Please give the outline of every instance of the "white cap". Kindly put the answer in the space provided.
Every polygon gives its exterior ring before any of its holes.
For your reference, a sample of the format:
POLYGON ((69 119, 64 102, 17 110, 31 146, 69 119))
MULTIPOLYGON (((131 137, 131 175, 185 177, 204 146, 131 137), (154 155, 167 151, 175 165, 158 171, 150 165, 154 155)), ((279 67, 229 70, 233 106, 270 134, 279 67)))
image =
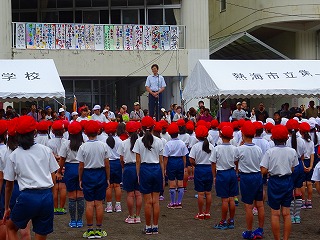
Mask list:
POLYGON ((59 113, 60 113, 65 111, 63 108, 59 108, 59 113))
POLYGON ((242 105, 242 103, 241 102, 237 102, 236 106, 237 105, 242 105))
POLYGON ((78 115, 78 113, 76 112, 72 112, 71 115, 74 116, 78 115))
POLYGON ((287 123, 289 119, 288 119, 284 117, 281 119, 281 124, 280 122, 281 125, 286 126, 286 122, 287 123))
POLYGON ((103 114, 107 112, 109 110, 104 109, 102 112, 103 114))
POLYGON ((100 110, 101 108, 101 106, 99 105, 95 105, 92 110, 94 111, 95 110, 100 110))
POLYGON ((312 118, 309 118, 308 124, 309 123, 311 129, 315 128, 315 127, 317 123, 315 118, 314 117, 310 117, 312 118))
POLYGON ((134 106, 140 105, 140 103, 138 102, 134 102, 134 106))
POLYGON ((165 108, 161 108, 161 111, 164 112, 166 111, 165 108))
POLYGON ((266 123, 270 123, 269 122, 273 124, 274 126, 275 124, 275 123, 274 119, 270 118, 267 118, 266 121, 266 123))

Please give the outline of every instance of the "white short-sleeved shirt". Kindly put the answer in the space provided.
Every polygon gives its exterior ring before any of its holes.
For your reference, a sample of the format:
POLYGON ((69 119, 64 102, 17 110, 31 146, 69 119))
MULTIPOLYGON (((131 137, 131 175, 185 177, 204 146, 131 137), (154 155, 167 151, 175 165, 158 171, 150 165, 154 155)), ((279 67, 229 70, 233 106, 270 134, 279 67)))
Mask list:
POLYGON ((48 141, 48 147, 51 148, 51 149, 55 155, 58 155, 59 152, 62 144, 64 144, 69 140, 67 140, 63 138, 60 138, 56 137, 51 139, 48 141))
POLYGON ((314 144, 314 142, 312 140, 309 142, 305 140, 304 140, 306 148, 306 151, 304 155, 304 159, 310 159, 311 155, 315 153, 314 144))
MULTIPOLYGON (((297 133, 297 153, 299 158, 301 158, 306 153, 306 149, 305 142, 297 133)), ((291 138, 292 138, 290 135, 286 143, 286 145, 287 147, 291 147, 292 148, 291 142, 291 138)))
POLYGON ((39 144, 34 144, 30 149, 24 150, 23 148, 19 147, 10 154, 9 159, 6 164, 4 171, 4 179, 11 181, 17 180, 19 187, 20 191, 27 189, 44 189, 53 187, 53 183, 51 174, 59 169, 59 166, 53 154, 51 149, 43 145, 39 144))
POLYGON ((235 169, 235 164, 234 162, 236 161, 235 157, 235 153, 236 147, 230 144, 222 144, 215 147, 214 146, 213 152, 210 159, 211 162, 216 163, 216 169, 219 170, 227 170, 233 168, 235 169))
POLYGON ((167 141, 171 140, 171 136, 166 132, 165 134, 160 133, 161 138, 165 139, 167 141))
POLYGON ((252 142, 256 145, 261 148, 262 152, 263 155, 270 147, 270 146, 269 142, 261 137, 256 137, 252 139, 252 142))
POLYGON ((141 162, 142 163, 159 163, 159 156, 162 156, 163 154, 163 146, 164 148, 163 142, 161 139, 154 136, 153 135, 153 139, 152 148, 149 150, 145 147, 142 141, 142 138, 138 138, 134 146, 133 151, 134 152, 140 154, 141 162))
POLYGON ((104 132, 100 133, 102 134, 97 135, 97 140, 98 140, 102 142, 106 143, 107 137, 108 139, 108 134, 107 134, 104 132))
POLYGON ((199 141, 196 137, 195 135, 191 135, 189 141, 189 143, 188 148, 191 149, 195 144, 199 142, 199 141))
POLYGON ((132 138, 127 138, 129 139, 124 140, 119 146, 117 150, 117 153, 122 156, 125 164, 132 163, 136 163, 136 154, 129 148, 131 148, 131 144, 130 139, 132 138))
POLYGON ((320 181, 320 162, 318 162, 315 167, 313 171, 313 174, 311 180, 314 181, 318 181, 316 182, 320 181))
POLYGON ((166 145, 167 141, 166 139, 162 138, 160 138, 163 144, 163 150, 165 145, 166 145))
POLYGON ((0 171, 3 171, 4 170, 6 161, 7 161, 5 157, 6 155, 6 153, 8 149, 6 145, 4 144, 0 144, 0 171))
POLYGON ((86 117, 83 117, 79 116, 76 120, 77 122, 81 122, 83 120, 90 120, 86 117))
POLYGON ((155 91, 156 92, 160 90, 162 88, 166 87, 166 84, 164 79, 163 76, 159 75, 149 75, 147 78, 145 85, 145 86, 150 88, 151 91, 155 91))
POLYGON ((35 143, 41 144, 47 146, 48 146, 49 137, 48 134, 39 134, 39 132, 35 138, 35 143))
POLYGON ((316 146, 318 146, 320 143, 320 132, 316 132, 317 137, 318 141, 317 140, 316 144, 314 140, 315 136, 314 132, 310 132, 310 134, 311 138, 315 145, 316 146))
POLYGON ((164 148, 163 155, 163 156, 168 157, 180 157, 185 156, 188 154, 188 150, 184 142, 181 140, 177 138, 174 138, 166 143, 164 148))
POLYGON ((67 163, 78 163, 80 162, 76 159, 77 153, 77 151, 72 151, 70 148, 70 142, 68 139, 67 142, 63 142, 60 148, 58 155, 64 158, 65 158, 67 163))
POLYGON ((69 132, 67 131, 66 130, 63 134, 63 138, 67 140, 69 140, 69 132))
POLYGON ((113 137, 115 141, 115 143, 114 148, 112 148, 107 144, 109 155, 109 159, 110 161, 120 159, 120 156, 118 152, 117 151, 119 146, 121 145, 122 141, 118 136, 113 136, 113 137))
POLYGON ((261 161, 260 166, 267 168, 271 176, 281 176, 290 175, 292 172, 292 168, 298 165, 298 157, 297 153, 293 148, 285 146, 276 146, 272 148, 271 148, 266 152, 261 161))
POLYGON ((88 140, 88 141, 81 145, 78 151, 76 158, 79 162, 83 162, 84 164, 84 168, 90 169, 91 168, 100 168, 105 167, 105 159, 109 158, 109 156, 108 147, 106 143, 101 142, 97 140, 88 140))
POLYGON ((210 143, 214 146, 216 146, 219 138, 219 132, 218 130, 214 130, 210 129, 208 133, 210 137, 210 141, 208 137, 208 139, 210 143))
POLYGON ((102 122, 107 122, 107 119, 104 114, 100 114, 100 115, 93 114, 91 117, 91 120, 94 120, 102 122))
POLYGON ((209 148, 211 151, 211 153, 208 153, 202 150, 203 145, 203 141, 199 141, 199 142, 192 146, 189 156, 189 157, 194 159, 196 164, 207 164, 205 165, 211 164, 210 157, 211 159, 211 154, 213 153, 213 149, 214 149, 213 145, 209 143, 209 148))
POLYGON ((245 173, 253 173, 260 172, 260 163, 262 159, 263 154, 261 148, 257 146, 254 144, 246 144, 239 146, 235 151, 235 158, 239 161, 238 166, 240 172, 245 173))
POLYGON ((263 139, 267 140, 268 142, 271 141, 273 140, 271 140, 272 134, 270 133, 266 133, 263 137, 263 139))

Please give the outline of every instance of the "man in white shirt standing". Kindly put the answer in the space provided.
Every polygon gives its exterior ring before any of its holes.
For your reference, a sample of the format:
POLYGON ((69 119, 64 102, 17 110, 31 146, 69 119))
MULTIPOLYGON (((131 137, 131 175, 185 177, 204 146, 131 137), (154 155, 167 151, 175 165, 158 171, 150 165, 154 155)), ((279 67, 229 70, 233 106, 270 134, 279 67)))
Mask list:
POLYGON ((161 93, 165 90, 166 84, 164 79, 163 76, 162 76, 158 74, 159 66, 156 64, 151 65, 151 69, 153 73, 153 75, 149 75, 147 78, 145 86, 149 94, 149 116, 153 117, 155 116, 157 121, 159 121, 160 113, 160 109, 162 106, 162 95, 161 93))
POLYGON ((107 122, 106 116, 103 114, 101 114, 100 109, 101 111, 101 106, 99 105, 95 105, 92 110, 93 110, 94 114, 91 117, 92 120, 96 120, 102 122, 107 122))

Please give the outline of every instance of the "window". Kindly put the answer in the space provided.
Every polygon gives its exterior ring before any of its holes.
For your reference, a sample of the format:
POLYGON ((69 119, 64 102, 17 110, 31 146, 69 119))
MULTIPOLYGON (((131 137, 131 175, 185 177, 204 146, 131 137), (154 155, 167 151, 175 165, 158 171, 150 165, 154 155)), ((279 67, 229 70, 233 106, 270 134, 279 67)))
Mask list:
POLYGON ((91 0, 76 0, 75 2, 75 6, 78 7, 91 7, 91 0))
POLYGON ((111 24, 121 24, 121 10, 112 10, 111 13, 111 24))
POLYGON ((112 8, 114 6, 127 6, 127 0, 111 0, 111 4, 112 8))
POLYGON ((168 25, 180 25, 181 23, 181 18, 180 13, 181 15, 180 9, 176 9, 168 8, 170 9, 165 9, 165 23, 163 24, 168 25))
POLYGON ((60 1, 62 0, 57 0, 57 7, 60 8, 72 8, 73 6, 73 0, 66 0, 60 1))
POLYGON ((58 12, 42 12, 41 15, 41 22, 46 23, 54 23, 58 22, 58 12))
POLYGON ((148 12, 148 24, 151 25, 163 25, 163 10, 162 8, 160 9, 149 9, 148 12))
POLYGON ((108 0, 93 0, 92 2, 92 6, 95 7, 108 7, 108 0))
POLYGON ((26 1, 24 0, 20 0, 20 9, 37 9, 38 5, 37 3, 39 2, 36 0, 30 0, 26 1))
POLYGON ((23 12, 21 13, 20 14, 20 21, 23 22, 37 22, 37 16, 36 12, 23 12))
POLYGON ((122 10, 122 20, 123 18, 122 23, 125 24, 138 24, 138 12, 139 14, 138 10, 122 10))
POLYGON ((220 12, 226 11, 226 0, 220 0, 220 12))
POLYGON ((99 23, 99 11, 83 11, 83 21, 81 22, 86 23, 99 23))
POLYGON ((144 6, 144 0, 128 0, 128 6, 144 6))
POLYGON ((50 8, 54 8, 58 7, 56 5, 56 0, 48 0, 46 1, 40 1, 40 8, 43 9, 50 8))
POLYGON ((147 0, 147 5, 163 5, 163 0, 147 0))
POLYGON ((73 12, 71 11, 60 11, 59 14, 59 23, 73 23, 73 12))
POLYGON ((101 10, 100 13, 100 24, 108 24, 109 22, 109 11, 107 10, 101 10))
POLYGON ((11 5, 12 5, 12 9, 19 9, 19 0, 12 0, 11 5))

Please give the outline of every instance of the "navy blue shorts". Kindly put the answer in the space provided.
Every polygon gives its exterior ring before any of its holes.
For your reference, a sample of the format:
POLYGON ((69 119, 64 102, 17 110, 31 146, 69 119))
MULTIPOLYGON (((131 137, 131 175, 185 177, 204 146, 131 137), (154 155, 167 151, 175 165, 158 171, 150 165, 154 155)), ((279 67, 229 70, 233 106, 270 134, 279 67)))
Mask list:
POLYGON ((181 157, 169 157, 168 160, 166 171, 168 178, 171 181, 179 180, 183 180, 184 174, 184 167, 183 158, 181 157))
POLYGON ((301 159, 299 159, 299 163, 298 165, 294 167, 294 170, 291 176, 292 176, 292 180, 294 185, 294 188, 301 188, 303 185, 305 173, 304 172, 304 168, 301 159))
POLYGON ((187 155, 186 156, 186 167, 190 167, 191 166, 189 154, 190 153, 190 149, 187 150, 189 150, 187 155))
POLYGON ((122 167, 120 161, 120 159, 116 159, 118 160, 109 160, 110 166, 110 184, 120 184, 122 181, 122 167))
POLYGON ((216 195, 221 198, 227 198, 237 196, 239 193, 238 182, 236 172, 232 167, 232 169, 226 170, 219 170, 217 171, 215 188, 216 188, 216 195))
POLYGON ((84 197, 86 201, 96 201, 94 200, 102 201, 106 196, 106 188, 108 187, 105 168, 87 169, 85 168, 83 172, 82 183, 84 197))
MULTIPOLYGON (((310 181, 311 183, 311 179, 313 174, 313 167, 310 172, 305 172, 304 175, 304 181, 310 181)), ((305 159, 304 162, 305 167, 308 167, 306 168, 310 167, 310 159, 305 159)))
POLYGON ((281 206, 286 207, 290 207, 291 202, 293 198, 293 188, 294 186, 291 175, 287 175, 287 176, 280 177, 274 176, 270 176, 268 183, 268 204, 271 208, 275 210, 279 210, 281 206))
POLYGON ((136 169, 136 164, 134 163, 129 163, 131 164, 126 164, 124 165, 123 178, 123 189, 128 192, 131 192, 139 189, 138 179, 136 169))
POLYGON ((161 192, 163 188, 163 178, 162 171, 160 165, 161 164, 152 164, 142 163, 140 167, 140 173, 139 177, 140 183, 140 192, 144 194, 149 194, 155 192, 161 192))
MULTIPOLYGON (((9 205, 10 209, 14 209, 13 208, 16 202, 17 197, 20 195, 19 185, 18 185, 17 181, 14 181, 14 186, 9 205)), ((3 216, 5 209, 5 192, 6 182, 4 179, 1 192, 0 201, 0 214, 1 220, 3 217, 3 216)))
POLYGON ((212 190, 213 180, 212 169, 211 165, 199 164, 195 166, 194 175, 194 187, 195 191, 200 192, 209 192, 212 190))
POLYGON ((22 191, 18 198, 14 207, 11 212, 11 219, 16 226, 20 229, 24 229, 27 225, 30 220, 32 220, 33 230, 36 233, 40 235, 46 235, 53 232, 53 226, 54 210, 52 190, 50 189, 46 189, 42 190, 38 189, 29 189, 22 191))
POLYGON ((256 172, 258 173, 240 173, 241 177, 240 184, 241 197, 241 201, 245 203, 246 204, 253 204, 254 201, 263 201, 263 183, 262 176, 260 172, 256 172))
POLYGON ((78 172, 79 164, 77 163, 65 163, 65 167, 64 178, 66 186, 68 192, 72 192, 77 190, 81 190, 79 184, 79 176, 78 172))

